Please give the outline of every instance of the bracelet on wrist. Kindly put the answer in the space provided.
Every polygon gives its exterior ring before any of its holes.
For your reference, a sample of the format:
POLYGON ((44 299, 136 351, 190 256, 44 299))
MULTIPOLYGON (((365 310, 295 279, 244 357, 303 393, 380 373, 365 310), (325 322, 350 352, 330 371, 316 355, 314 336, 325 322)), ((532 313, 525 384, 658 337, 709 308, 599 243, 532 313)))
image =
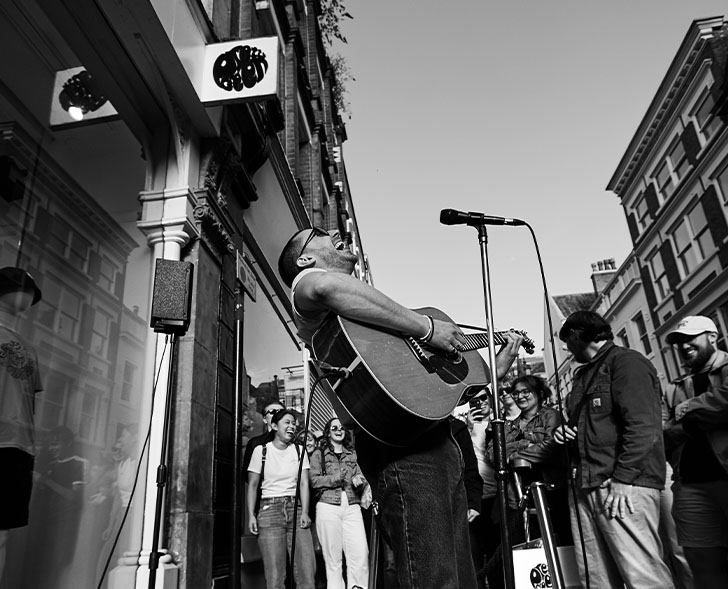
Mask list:
POLYGON ((429 343, 431 341, 434 334, 434 321, 431 315, 425 315, 428 321, 429 325, 428 331, 423 337, 415 338, 418 343, 423 344, 429 343))

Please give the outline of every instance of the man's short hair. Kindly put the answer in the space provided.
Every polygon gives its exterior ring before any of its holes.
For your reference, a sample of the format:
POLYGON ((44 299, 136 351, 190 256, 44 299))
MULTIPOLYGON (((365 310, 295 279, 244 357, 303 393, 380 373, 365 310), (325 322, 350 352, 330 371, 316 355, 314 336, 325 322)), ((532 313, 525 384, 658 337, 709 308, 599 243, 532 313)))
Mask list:
POLYGON ((278 261, 278 268, 279 274, 284 283, 290 288, 296 276, 300 270, 297 263, 299 252, 298 236, 303 232, 298 230, 288 241, 281 252, 278 261))
POLYGON ((566 341, 572 331, 577 331, 581 340, 588 343, 592 343, 603 341, 612 340, 614 336, 610 325, 602 316, 594 312, 582 310, 573 312, 565 321, 559 332, 559 337, 562 341, 566 341))

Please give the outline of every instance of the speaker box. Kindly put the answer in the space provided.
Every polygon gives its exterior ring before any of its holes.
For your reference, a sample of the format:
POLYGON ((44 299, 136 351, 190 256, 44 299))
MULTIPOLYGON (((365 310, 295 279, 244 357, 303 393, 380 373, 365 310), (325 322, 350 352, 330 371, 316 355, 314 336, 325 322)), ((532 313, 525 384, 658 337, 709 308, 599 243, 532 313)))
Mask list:
POLYGON ((190 322, 192 282, 194 266, 190 262, 162 259, 157 259, 156 262, 150 326, 157 332, 181 335, 186 332, 190 322))

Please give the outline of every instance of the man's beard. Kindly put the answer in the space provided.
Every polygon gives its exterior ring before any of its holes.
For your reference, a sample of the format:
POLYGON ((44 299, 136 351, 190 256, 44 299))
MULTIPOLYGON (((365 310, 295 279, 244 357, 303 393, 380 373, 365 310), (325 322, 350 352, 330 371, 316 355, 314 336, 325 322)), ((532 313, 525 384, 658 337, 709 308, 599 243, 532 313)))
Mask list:
POLYGON ((709 341, 704 345, 699 346, 696 355, 690 359, 685 359, 685 364, 690 368, 692 372, 697 372, 705 366, 712 356, 715 351, 715 346, 709 341))

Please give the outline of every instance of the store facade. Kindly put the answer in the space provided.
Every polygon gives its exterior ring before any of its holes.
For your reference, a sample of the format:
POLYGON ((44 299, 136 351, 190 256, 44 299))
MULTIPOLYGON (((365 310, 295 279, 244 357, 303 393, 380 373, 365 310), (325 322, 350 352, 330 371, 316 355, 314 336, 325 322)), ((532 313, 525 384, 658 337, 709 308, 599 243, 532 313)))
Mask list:
POLYGON ((43 390, 36 395, 34 412, 35 460, 29 524, 9 531, 0 587, 146 587, 155 525, 156 482, 169 399, 168 475, 160 521, 158 587, 255 587, 261 584, 261 566, 254 537, 245 534, 239 461, 247 438, 262 430, 261 403, 280 391, 286 369, 307 372, 306 356, 293 331, 288 293, 275 271, 278 253, 292 232, 315 224, 340 229, 357 252, 361 249, 340 151, 345 132, 331 99, 331 72, 316 23, 317 2, 200 2, 189 0, 124 3, 103 0, 10 2, 0 6, 0 42, 8 59, 0 66, 0 267, 21 267, 32 275, 43 294, 40 302, 5 326, 36 351, 43 390), (226 39, 273 38, 280 54, 275 95, 228 104, 203 104, 198 94, 199 57, 207 46, 226 39), (160 286, 154 282, 156 259, 191 262, 195 274, 188 291, 192 318, 184 333, 174 338, 150 328, 150 311, 160 286))

